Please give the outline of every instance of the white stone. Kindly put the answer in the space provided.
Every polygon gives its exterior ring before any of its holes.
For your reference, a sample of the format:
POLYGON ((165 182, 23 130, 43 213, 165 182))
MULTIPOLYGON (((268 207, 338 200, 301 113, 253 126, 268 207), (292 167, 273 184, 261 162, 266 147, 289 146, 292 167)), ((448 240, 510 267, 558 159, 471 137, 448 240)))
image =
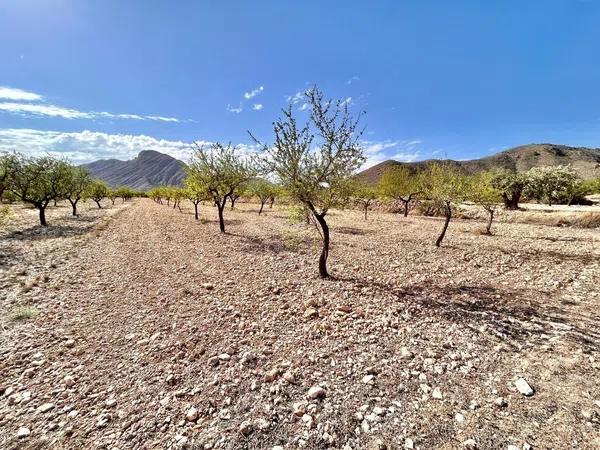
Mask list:
POLYGON ((432 393, 432 397, 436 399, 441 400, 443 397, 441 390, 439 388, 435 388, 432 393))
POLYGON ((24 427, 20 427, 17 432, 17 437, 20 438, 24 438, 30 435, 31 432, 30 432, 29 428, 24 427))
POLYGON ((105 405, 107 407, 112 407, 116 406, 117 402, 117 400, 113 398, 106 400, 105 405))
POLYGON ((191 422, 195 422, 197 420, 198 416, 198 412, 196 408, 195 407, 191 407, 186 413, 186 420, 191 422))
POLYGON ((515 382, 515 386, 516 386, 519 392, 525 396, 531 396, 535 393, 533 389, 524 378, 518 378, 515 382))
POLYGON ((307 396, 310 399, 317 399, 322 398, 326 396, 326 392, 325 391, 322 387, 318 386, 314 386, 309 389, 307 396))
POLYGON ((407 449, 413 449, 414 447, 414 442, 412 439, 408 438, 406 440, 405 438, 404 448, 407 449))
POLYGON ((52 403, 45 403, 38 407, 37 411, 41 413, 44 413, 49 411, 53 409, 56 406, 52 403))
POLYGON ((473 439, 468 439, 464 441, 462 445, 467 449, 472 450, 476 450, 477 448, 477 444, 475 440, 473 439))

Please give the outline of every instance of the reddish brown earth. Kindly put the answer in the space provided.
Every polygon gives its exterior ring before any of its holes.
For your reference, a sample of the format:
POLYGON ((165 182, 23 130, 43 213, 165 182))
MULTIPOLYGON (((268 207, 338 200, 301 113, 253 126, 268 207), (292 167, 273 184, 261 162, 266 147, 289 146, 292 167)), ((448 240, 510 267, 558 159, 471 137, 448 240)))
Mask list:
POLYGON ((534 449, 591 449, 600 447, 600 231, 507 223, 498 224, 493 238, 473 233, 482 223, 453 221, 442 249, 432 246, 440 220, 375 213, 365 222, 357 210, 331 213, 333 246, 329 263, 334 280, 317 279, 318 234, 309 225, 288 223, 286 209, 277 207, 258 217, 255 205, 242 205, 226 212, 228 235, 219 234, 215 208, 201 208, 206 221, 196 222, 188 205, 183 213, 145 199, 99 212, 85 208, 80 219, 66 219, 67 207, 50 211, 51 229, 39 230, 32 211, 17 210, 17 219, 0 233, 0 302, 2 326, 0 337, 0 448, 105 449, 154 448, 293 449, 433 448, 534 449), (536 391, 527 398, 514 385, 520 376, 536 391), (27 305, 38 315, 18 320, 15 314, 27 305), (310 388, 320 385, 324 397, 307 399, 310 388))

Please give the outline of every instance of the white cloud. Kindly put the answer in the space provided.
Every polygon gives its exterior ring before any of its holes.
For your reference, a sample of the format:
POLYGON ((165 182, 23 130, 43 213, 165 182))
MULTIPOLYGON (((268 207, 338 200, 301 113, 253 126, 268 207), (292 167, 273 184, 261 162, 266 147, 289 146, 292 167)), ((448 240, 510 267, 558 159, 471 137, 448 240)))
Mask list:
POLYGON ((0 86, 0 99, 6 100, 17 101, 40 101, 44 99, 41 95, 31 92, 25 91, 20 89, 3 86, 0 86))
POLYGON ((0 111, 23 116, 34 116, 57 117, 68 119, 87 119, 91 120, 98 119, 121 119, 146 121, 181 122, 181 120, 173 117, 155 116, 150 116, 134 114, 117 114, 108 112, 84 111, 48 104, 33 103, 0 102, 0 111))
POLYGON ((355 82, 360 80, 360 77, 356 76, 352 76, 351 78, 347 80, 346 84, 350 85, 351 84, 355 82))
POLYGON ((347 97, 346 99, 340 102, 340 106, 341 104, 342 106, 347 104, 348 106, 352 105, 352 97, 347 97))
POLYGON ((244 93, 244 98, 248 100, 249 99, 251 99, 258 95, 264 91, 264 86, 260 86, 248 92, 244 93))
POLYGON ((292 96, 288 96, 287 99, 287 101, 292 103, 294 105, 304 100, 305 96, 305 91, 299 91, 292 96))
POLYGON ((238 107, 232 107, 229 103, 227 106, 227 111, 237 114, 241 113, 243 110, 241 102, 238 107))
POLYGON ((306 102, 302 104, 298 109, 300 111, 304 111, 310 108, 310 107, 309 103, 306 103, 306 102))
POLYGON ((160 139, 144 135, 111 134, 90 131, 74 132, 45 131, 29 129, 0 129, 0 151, 16 151, 28 154, 39 155, 48 153, 53 155, 66 157, 76 164, 91 162, 95 160, 112 158, 126 160, 133 158, 142 150, 154 150, 168 154, 178 159, 187 160, 190 154, 190 143, 181 141, 175 141, 160 139))
POLYGON ((401 141, 398 140, 394 141, 390 140, 382 141, 370 141, 366 140, 362 141, 364 153, 367 159, 361 170, 371 167, 383 161, 391 159, 406 162, 412 162, 420 159, 421 155, 419 151, 415 149, 415 146, 423 142, 419 140, 401 141))
POLYGON ((156 115, 146 115, 117 113, 90 111, 81 111, 74 109, 50 104, 46 103, 43 96, 36 93, 30 92, 15 88, 5 87, 0 87, 0 100, 5 100, 0 102, 0 112, 4 112, 27 117, 29 116, 58 117, 68 119, 86 119, 90 120, 101 119, 115 119, 170 122, 186 122, 191 120, 182 120, 172 117, 168 117, 156 115), (30 101, 34 103, 21 103, 30 101))
POLYGON ((254 104, 252 108, 253 110, 258 111, 262 110, 263 109, 263 105, 261 104, 254 104))

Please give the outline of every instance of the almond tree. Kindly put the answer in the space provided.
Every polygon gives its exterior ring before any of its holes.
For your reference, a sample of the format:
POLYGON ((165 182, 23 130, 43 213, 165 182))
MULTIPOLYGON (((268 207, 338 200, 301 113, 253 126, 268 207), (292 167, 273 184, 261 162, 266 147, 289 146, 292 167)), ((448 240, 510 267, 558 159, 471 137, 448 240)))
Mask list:
POLYGON ((188 175, 201 185, 205 186, 209 197, 218 209, 220 231, 225 234, 225 227, 223 214, 226 203, 241 185, 245 183, 257 174, 252 158, 239 156, 236 152, 236 147, 231 144, 225 145, 217 142, 212 144, 208 148, 195 144, 188 171, 188 175))
POLYGON ((530 169, 527 173, 527 183, 525 187, 525 195, 530 198, 534 198, 540 201, 546 201, 550 207, 554 202, 567 199, 578 178, 577 173, 569 166, 549 166, 547 167, 537 167, 530 169))
POLYGON ((97 205, 100 210, 102 208, 101 201, 110 194, 110 190, 106 183, 102 180, 96 179, 89 184, 88 189, 86 193, 86 197, 92 199, 97 205))
POLYGON ((359 140, 362 134, 358 127, 360 116, 353 118, 348 108, 348 102, 324 100, 322 92, 315 87, 306 92, 307 102, 310 107, 310 119, 303 125, 299 125, 293 113, 291 103, 286 109, 282 110, 283 116, 274 123, 275 142, 271 145, 264 145, 265 158, 264 163, 266 170, 276 176, 292 198, 306 207, 312 216, 322 239, 322 249, 319 261, 319 276, 323 278, 329 277, 327 262, 330 246, 330 233, 326 218, 328 211, 333 207, 344 203, 348 197, 348 180, 361 166, 365 160, 359 140))
POLYGON ((65 178, 65 196, 72 206, 72 215, 77 217, 77 204, 84 195, 92 181, 91 176, 87 168, 70 166, 65 178))
POLYGON ((494 216, 497 208, 502 202, 502 196, 500 191, 496 188, 494 186, 492 182, 494 174, 490 172, 483 172, 471 178, 471 183, 469 191, 469 199, 484 209, 488 214, 488 221, 486 227, 485 234, 491 235, 491 228, 494 216))
POLYGON ((7 190, 9 178, 9 155, 5 154, 0 154, 0 200, 2 200, 5 190, 7 190))
POLYGON ((31 204, 39 211, 39 218, 41 226, 47 226, 45 214, 46 209, 51 200, 64 197, 65 178, 68 171, 68 164, 64 161, 50 156, 32 157, 26 157, 20 154, 13 154, 8 159, 8 189, 23 202, 31 204))
POLYGON ((492 186, 500 191, 504 204, 505 209, 511 210, 515 210, 519 209, 519 203, 527 183, 527 178, 524 174, 506 169, 497 169, 492 172, 491 181, 492 186))
POLYGON ((276 191, 276 186, 272 183, 267 180, 260 178, 253 180, 249 183, 249 191, 252 195, 257 197, 260 203, 260 208, 257 215, 261 215, 265 204, 274 198, 276 191))
POLYGON ((352 196, 355 202, 363 209, 364 213, 364 220, 367 220, 368 211, 372 205, 378 198, 378 189, 375 187, 362 182, 358 182, 353 184, 352 188, 353 192, 352 196))
POLYGON ((426 199, 442 211, 445 217, 445 221, 442 230, 435 243, 436 247, 440 247, 444 238, 452 216, 453 209, 466 199, 469 187, 469 181, 467 176, 457 168, 449 165, 437 163, 433 163, 428 165, 425 171, 420 174, 420 182, 426 199))
POLYGON ((385 171, 379 182, 378 186, 382 197, 402 202, 403 206, 403 211, 404 217, 407 217, 410 210, 411 203, 413 203, 420 192, 420 188, 417 176, 411 173, 409 169, 405 167, 393 167, 385 171))
POLYGON ((194 206, 195 220, 199 220, 199 214, 198 207, 200 203, 204 200, 208 200, 208 193, 205 185, 201 184, 201 181, 195 178, 189 172, 184 180, 184 194, 187 199, 192 202, 194 206))

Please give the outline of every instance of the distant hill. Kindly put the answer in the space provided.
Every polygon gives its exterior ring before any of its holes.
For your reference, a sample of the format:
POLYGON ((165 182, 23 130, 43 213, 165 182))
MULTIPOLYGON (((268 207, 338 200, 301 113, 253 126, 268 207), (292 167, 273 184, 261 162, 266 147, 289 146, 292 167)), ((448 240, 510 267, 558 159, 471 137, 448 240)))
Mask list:
POLYGON ((90 171, 92 175, 105 181, 111 186, 128 186, 134 189, 141 190, 147 190, 160 185, 182 185, 184 177, 184 163, 168 155, 155 151, 147 150, 139 153, 137 157, 132 160, 126 161, 114 159, 96 161, 85 165, 90 171))
POLYGON ((387 169, 397 166, 406 166, 413 170, 418 170, 433 161, 443 162, 464 168, 469 174, 496 168, 504 168, 519 171, 526 171, 533 167, 564 165, 571 165, 583 179, 588 179, 600 177, 600 149, 549 144, 531 144, 513 148, 484 158, 463 161, 447 160, 430 160, 407 163, 390 160, 378 164, 359 173, 356 178, 367 183, 376 184, 387 169))

